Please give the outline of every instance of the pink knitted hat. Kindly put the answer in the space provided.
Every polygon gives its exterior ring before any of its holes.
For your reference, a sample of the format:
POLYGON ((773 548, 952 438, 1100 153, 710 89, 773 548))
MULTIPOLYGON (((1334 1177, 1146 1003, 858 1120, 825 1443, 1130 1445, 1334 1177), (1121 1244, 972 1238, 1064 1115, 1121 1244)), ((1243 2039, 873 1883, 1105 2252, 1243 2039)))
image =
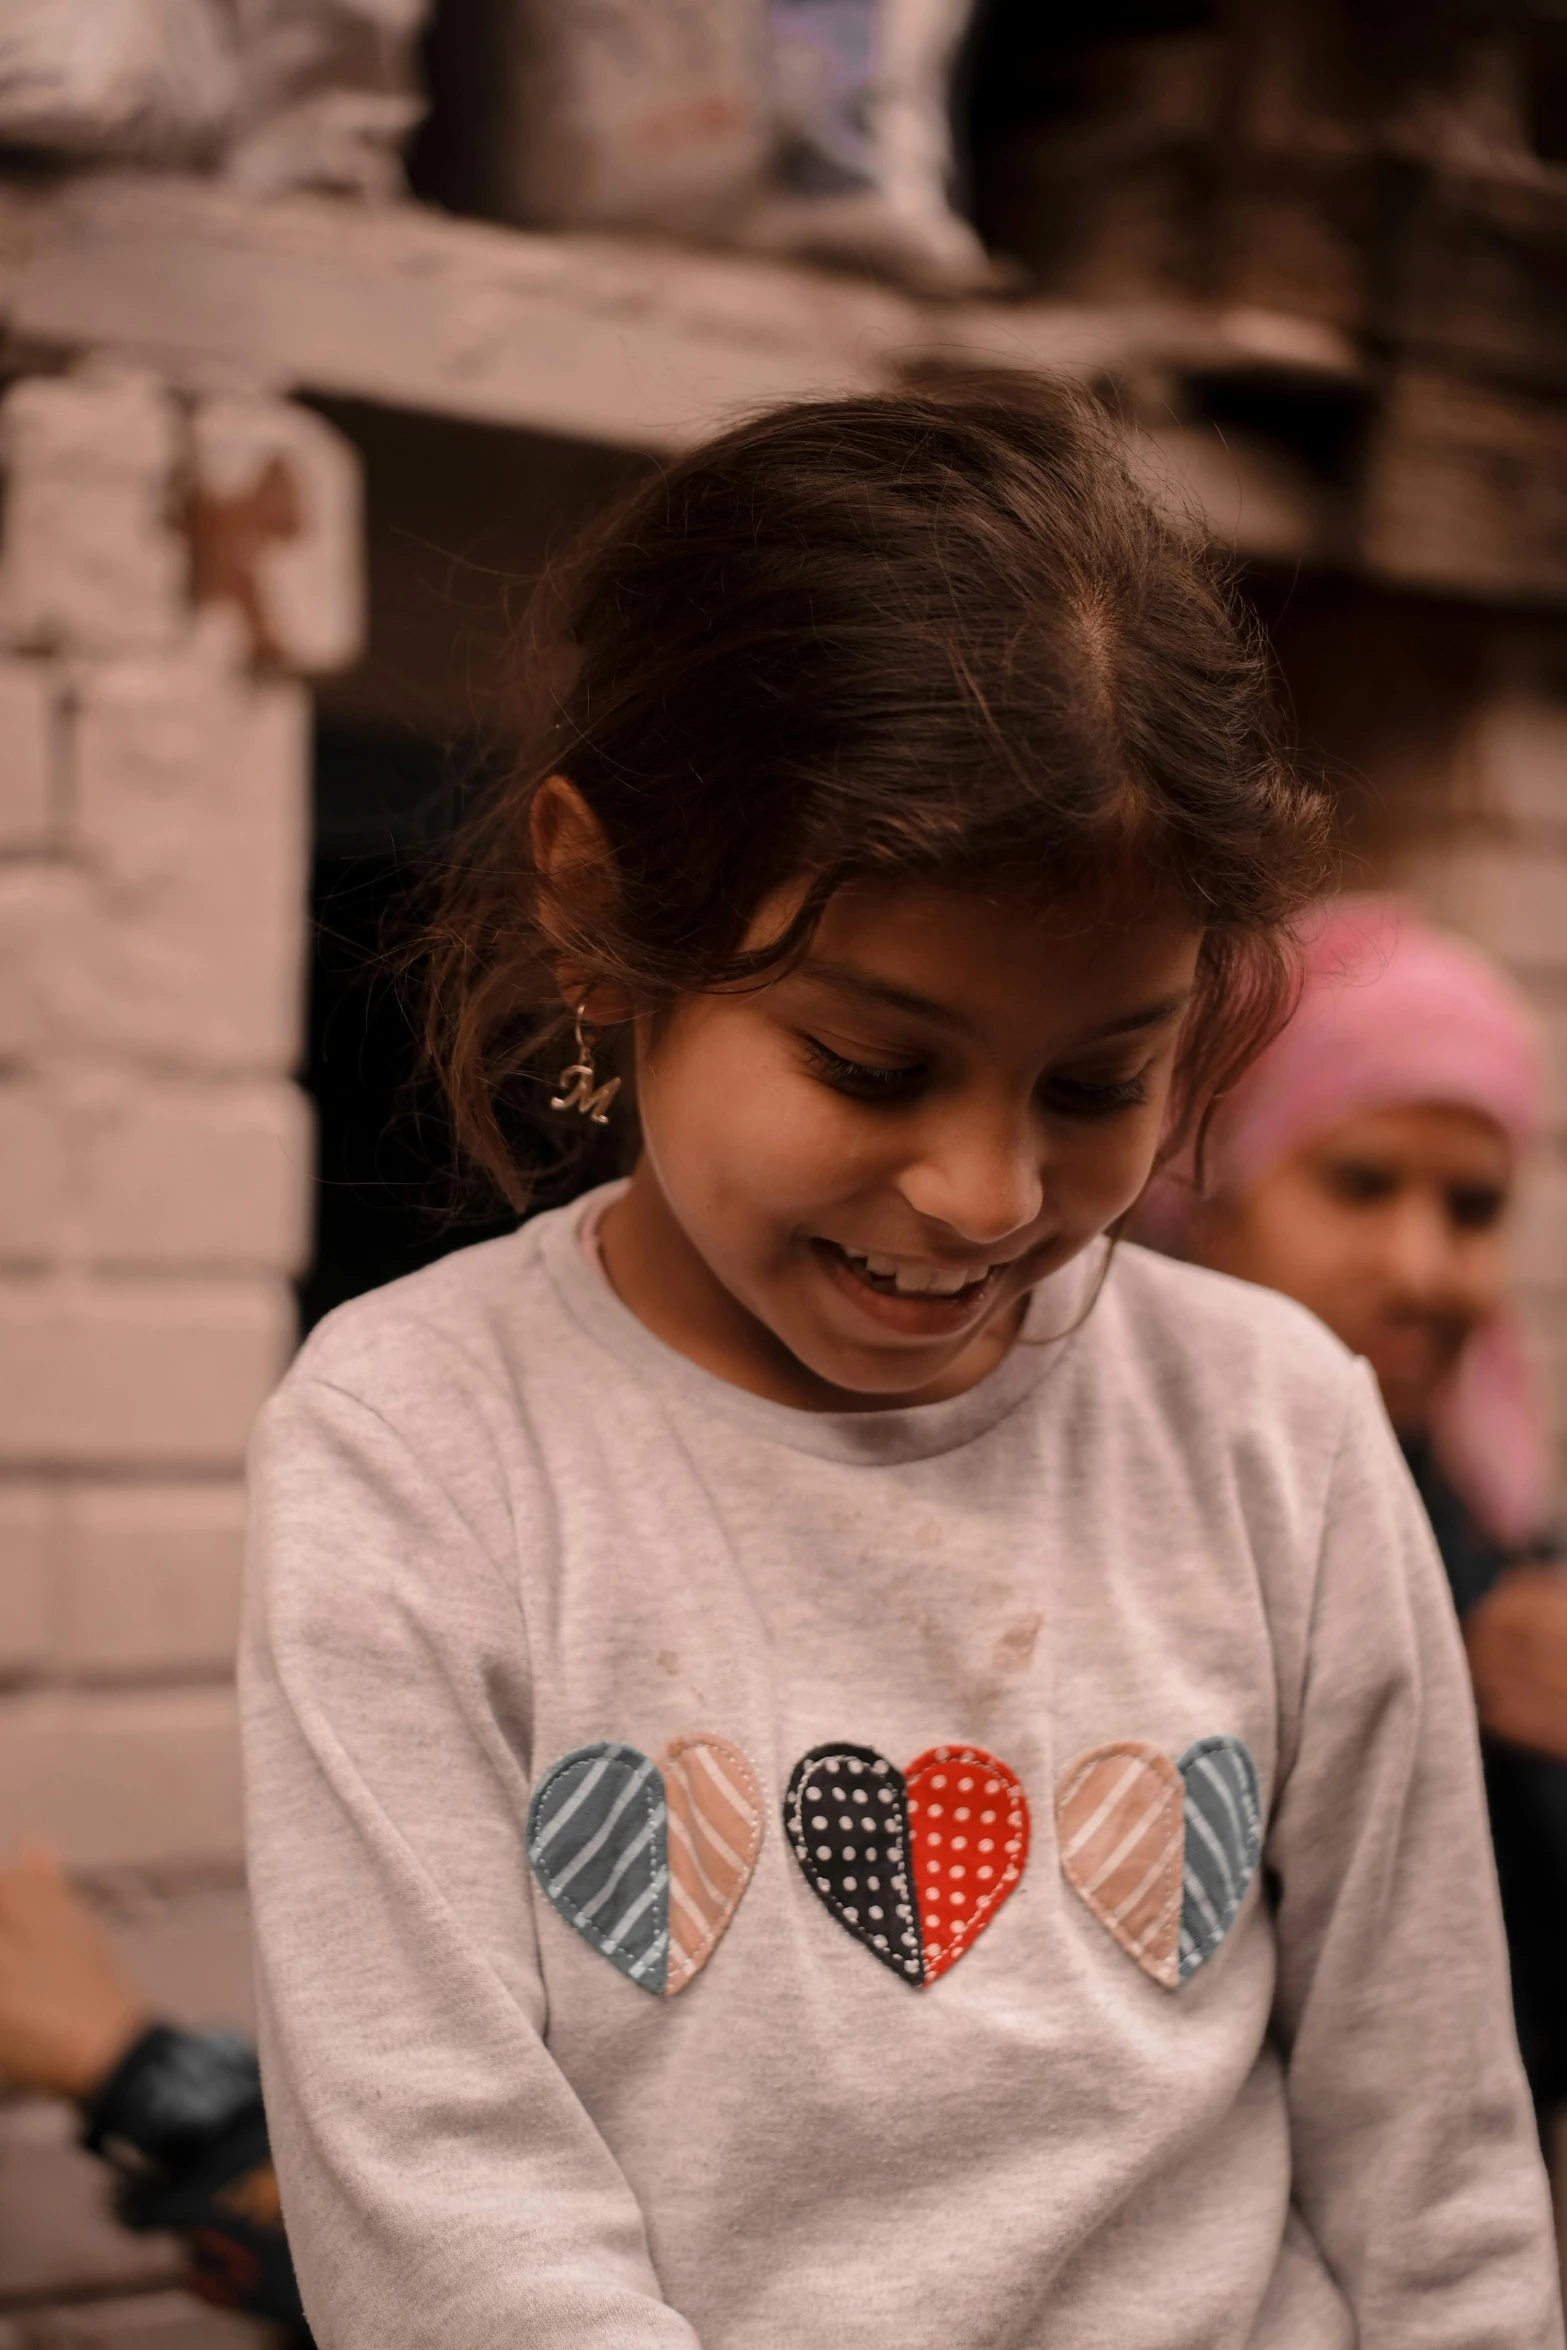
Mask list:
MULTIPOLYGON (((1207 1190, 1217 1197, 1239 1198, 1310 1136, 1360 1111, 1408 1103, 1447 1103, 1494 1119, 1521 1155, 1540 1126, 1540 1066, 1534 1024, 1527 1007, 1495 968, 1473 949, 1432 929, 1412 907, 1394 898, 1349 896, 1320 908, 1303 931, 1304 985, 1294 1018, 1219 1108, 1210 1131, 1207 1190)), ((1516 1325, 1503 1313, 1473 1335, 1439 1401, 1435 1432, 1444 1467, 1484 1524, 1502 1540, 1517 1541, 1537 1530, 1547 1501, 1548 1477, 1540 1410, 1516 1325)), ((1140 1214, 1140 1229, 1158 1245, 1182 1253, 1196 1200, 1190 1183, 1173 1174, 1155 1180, 1140 1214)))

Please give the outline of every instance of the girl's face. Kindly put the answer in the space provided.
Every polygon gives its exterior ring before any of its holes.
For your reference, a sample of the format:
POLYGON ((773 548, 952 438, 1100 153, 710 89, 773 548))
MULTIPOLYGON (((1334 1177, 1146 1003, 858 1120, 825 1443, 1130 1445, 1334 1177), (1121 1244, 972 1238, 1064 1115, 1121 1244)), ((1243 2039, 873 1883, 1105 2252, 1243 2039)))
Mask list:
MULTIPOLYGON (((806 1409, 852 1408, 950 1397, 982 1378, 1011 1343, 1025 1291, 1071 1258, 1136 1200, 1155 1157, 1201 938, 1184 911, 1166 903, 1083 902, 1050 908, 938 886, 846 889, 830 904, 805 963, 763 989, 686 998, 663 1024, 639 1028, 637 1079, 645 1148, 628 1193, 604 1221, 605 1266, 622 1299, 665 1341, 738 1385, 806 1409)), ((776 899, 757 918, 751 944, 775 934, 788 908, 776 899)))
POLYGON ((1208 1208, 1195 1236, 1195 1252, 1208 1264, 1285 1292, 1309 1307, 1354 1350, 1370 1359, 1395 1427, 1412 1434, 1427 1427, 1436 1390, 1454 1366, 1466 1338, 1499 1306, 1504 1278, 1503 1225, 1512 1179, 1508 1139, 1490 1118, 1456 1106, 1417 1103, 1360 1113, 1334 1125, 1269 1173, 1242 1202, 1208 1208))

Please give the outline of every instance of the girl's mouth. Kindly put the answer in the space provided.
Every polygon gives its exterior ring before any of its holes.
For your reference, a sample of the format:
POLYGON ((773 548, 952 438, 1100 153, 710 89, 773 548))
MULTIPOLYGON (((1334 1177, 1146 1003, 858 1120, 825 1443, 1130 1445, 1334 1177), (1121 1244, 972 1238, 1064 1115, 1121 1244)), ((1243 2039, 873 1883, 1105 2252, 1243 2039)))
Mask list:
POLYGON ((838 1289, 885 1327, 913 1336, 941 1336, 963 1329, 983 1313, 1007 1268, 996 1264, 977 1270, 942 1266, 933 1261, 854 1250, 820 1237, 812 1242, 813 1252, 838 1289))

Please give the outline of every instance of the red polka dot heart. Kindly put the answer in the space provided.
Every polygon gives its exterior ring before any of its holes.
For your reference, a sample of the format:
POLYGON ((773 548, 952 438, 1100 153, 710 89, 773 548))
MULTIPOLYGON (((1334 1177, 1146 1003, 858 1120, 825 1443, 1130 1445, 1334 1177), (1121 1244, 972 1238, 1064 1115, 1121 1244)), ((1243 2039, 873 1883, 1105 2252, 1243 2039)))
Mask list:
POLYGON ((963 1745, 933 1746, 902 1772, 873 1749, 849 1744, 828 1744, 809 1751, 792 1773, 784 1809, 786 1835, 807 1882, 836 1920, 913 1988, 931 1985, 960 1959, 1016 1887, 1027 1860, 1030 1827, 1027 1799, 1014 1771, 981 1748, 963 1745))

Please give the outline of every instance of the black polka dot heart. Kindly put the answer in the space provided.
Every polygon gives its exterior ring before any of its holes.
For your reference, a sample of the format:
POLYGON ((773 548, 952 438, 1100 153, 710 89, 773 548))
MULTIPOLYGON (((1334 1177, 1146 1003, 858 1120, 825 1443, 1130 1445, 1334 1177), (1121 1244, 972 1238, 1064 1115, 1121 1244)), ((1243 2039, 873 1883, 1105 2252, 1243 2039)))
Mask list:
POLYGON ((1028 1851, 1028 1806, 1012 1770, 980 1748, 955 1745, 931 1748, 903 1773, 872 1748, 844 1743, 819 1746, 803 1757, 791 1775, 783 1812, 787 1838, 808 1885, 839 1924, 911 1987, 930 1985, 963 1955, 1019 1881, 1028 1851))

